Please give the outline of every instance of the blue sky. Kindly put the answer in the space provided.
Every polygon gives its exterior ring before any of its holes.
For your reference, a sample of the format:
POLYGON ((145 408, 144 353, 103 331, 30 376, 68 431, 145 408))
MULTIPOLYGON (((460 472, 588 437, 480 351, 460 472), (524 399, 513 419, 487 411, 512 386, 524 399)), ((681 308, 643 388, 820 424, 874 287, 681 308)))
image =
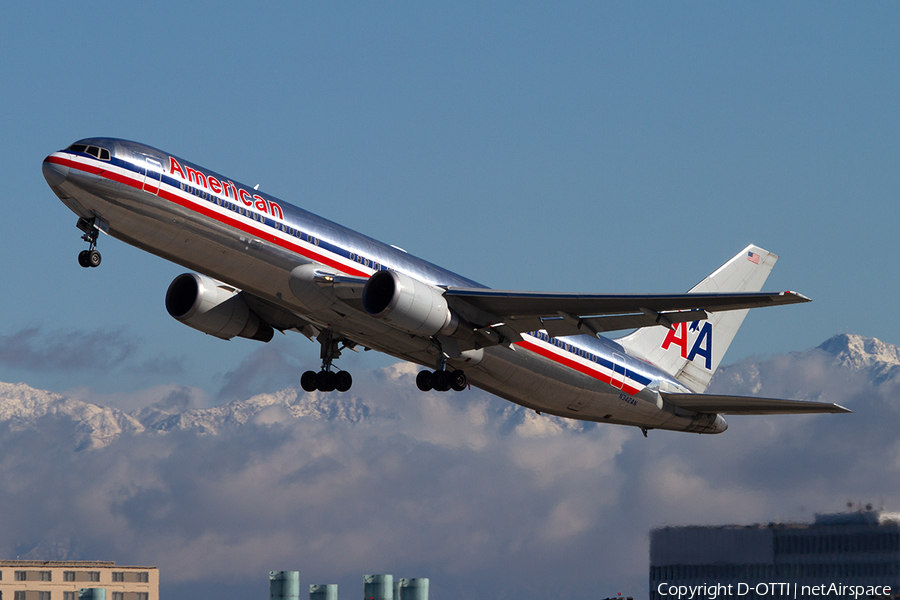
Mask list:
MULTIPOLYGON (((725 360, 811 347, 842 330, 900 343, 900 324, 889 316, 900 290, 890 267, 898 218, 898 10, 895 4, 750 4, 706 5, 571 3, 335 4, 295 2, 261 6, 238 3, 4 3, 0 15, 9 28, 1 43, 4 218, 0 230, 8 255, 0 268, 6 285, 0 336, 30 341, 0 366, 0 380, 26 380, 58 391, 83 384, 106 392, 178 379, 210 390, 253 349, 254 342, 221 343, 170 320, 162 305, 166 286, 182 269, 107 238, 102 240, 103 268, 84 272, 74 259, 83 246, 72 215, 48 189, 39 171, 42 157, 82 137, 103 135, 143 141, 197 162, 497 288, 605 292, 682 292, 751 241, 783 257, 766 287, 798 290, 815 299, 811 305, 753 313, 725 360), (99 345, 83 344, 81 368, 38 369, 21 357, 57 351, 55 339, 67 337, 76 349, 82 336, 99 345), (111 374, 109 358, 87 364, 91 356, 103 356, 103 339, 126 340, 130 347, 111 374)), ((297 338, 301 363, 317 363, 317 347, 297 338)), ((384 359, 367 359, 362 365, 383 366, 384 359)))

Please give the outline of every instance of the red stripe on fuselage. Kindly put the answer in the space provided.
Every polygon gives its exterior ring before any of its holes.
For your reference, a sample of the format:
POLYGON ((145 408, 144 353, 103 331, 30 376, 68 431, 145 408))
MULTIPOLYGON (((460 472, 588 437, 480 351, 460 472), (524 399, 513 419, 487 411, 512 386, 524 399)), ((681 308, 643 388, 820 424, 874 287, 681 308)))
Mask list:
MULTIPOLYGON (((297 244, 284 240, 268 231, 253 226, 240 220, 224 215, 212 210, 201 203, 196 203, 181 197, 162 188, 160 183, 159 193, 154 195, 170 201, 178 205, 247 233, 254 235, 262 239, 350 275, 369 278, 370 274, 350 267, 321 254, 317 253, 297 244)), ((131 177, 92 165, 78 162, 55 156, 50 156, 46 160, 53 163, 62 165, 94 175, 98 175, 143 191, 144 183, 131 177)))
POLYGON ((634 395, 640 391, 624 382, 620 388, 615 385, 611 377, 578 361, 562 356, 551 350, 542 346, 527 340, 515 343, 516 345, 529 350, 562 365, 592 377, 617 389, 620 389, 627 394, 634 395))

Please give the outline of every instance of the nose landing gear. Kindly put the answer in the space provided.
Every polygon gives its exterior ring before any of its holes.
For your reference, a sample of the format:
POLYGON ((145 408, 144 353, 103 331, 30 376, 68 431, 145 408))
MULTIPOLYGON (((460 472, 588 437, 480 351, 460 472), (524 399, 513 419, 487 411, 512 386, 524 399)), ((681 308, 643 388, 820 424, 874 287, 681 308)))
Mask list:
POLYGON ((344 392, 348 391, 352 385, 352 376, 347 371, 339 371, 335 372, 331 370, 333 360, 340 357, 341 350, 345 348, 352 348, 355 344, 345 338, 335 338, 331 330, 323 330, 317 338, 321 346, 322 369, 318 372, 307 371, 302 374, 300 381, 302 389, 308 392, 316 391, 327 392, 335 391, 344 392))
POLYGON ((91 268, 99 266, 101 262, 101 254, 95 249, 80 251, 78 258, 79 265, 85 268, 91 268))
POLYGON ((93 268, 99 266, 101 262, 101 255, 96 249, 98 236, 101 231, 108 233, 109 228, 107 223, 98 217, 90 219, 78 218, 77 227, 84 232, 82 239, 90 244, 89 250, 81 251, 78 256, 79 265, 85 268, 93 268))

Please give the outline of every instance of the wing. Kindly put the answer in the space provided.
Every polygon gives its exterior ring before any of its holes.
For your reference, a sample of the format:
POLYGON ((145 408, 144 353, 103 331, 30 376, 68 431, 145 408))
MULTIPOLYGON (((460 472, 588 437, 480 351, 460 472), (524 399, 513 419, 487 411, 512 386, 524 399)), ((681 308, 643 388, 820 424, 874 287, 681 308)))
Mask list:
POLYGON ((444 295, 453 309, 473 323, 486 325, 517 333, 545 329, 551 336, 588 334, 592 335, 600 332, 659 325, 670 326, 678 322, 705 320, 708 312, 727 311, 808 302, 809 298, 795 292, 691 293, 672 295, 603 295, 531 292, 450 287, 444 295))
MULTIPOLYGON (((544 329, 553 337, 582 334, 595 335, 602 332, 662 325, 668 327, 681 322, 705 320, 710 312, 742 310, 751 308, 808 302, 809 298, 795 292, 688 293, 672 295, 611 295, 537 292, 448 287, 443 295, 452 309, 491 338, 498 334, 510 342, 521 341, 520 333, 544 329)), ((351 302, 360 299, 367 280, 363 278, 336 274, 324 270, 313 279, 320 285, 333 287, 338 297, 351 302)))
POLYGON ((838 404, 808 401, 789 400, 735 396, 660 392, 663 399, 678 407, 696 412, 741 415, 801 414, 822 413, 847 413, 852 412, 838 404))

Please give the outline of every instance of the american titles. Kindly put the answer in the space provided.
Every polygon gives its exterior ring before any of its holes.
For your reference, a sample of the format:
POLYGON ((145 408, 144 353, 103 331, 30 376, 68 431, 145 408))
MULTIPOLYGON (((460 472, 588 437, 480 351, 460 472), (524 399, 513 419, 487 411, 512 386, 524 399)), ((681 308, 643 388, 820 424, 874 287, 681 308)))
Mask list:
POLYGON ((242 188, 238 188, 229 180, 222 181, 211 175, 207 175, 200 171, 189 166, 182 166, 175 158, 169 156, 169 174, 177 175, 186 183, 200 187, 214 194, 240 202, 248 208, 252 208, 261 213, 269 215, 280 220, 284 219, 282 208, 275 202, 268 200, 257 194, 252 194, 242 188))
POLYGON ((696 321, 690 324, 685 322, 679 323, 669 330, 661 346, 662 350, 668 350, 673 344, 679 348, 681 357, 693 362, 697 356, 705 359, 704 365, 707 370, 712 370, 712 324, 708 321, 702 322, 696 321), (692 345, 689 337, 694 337, 692 345))

